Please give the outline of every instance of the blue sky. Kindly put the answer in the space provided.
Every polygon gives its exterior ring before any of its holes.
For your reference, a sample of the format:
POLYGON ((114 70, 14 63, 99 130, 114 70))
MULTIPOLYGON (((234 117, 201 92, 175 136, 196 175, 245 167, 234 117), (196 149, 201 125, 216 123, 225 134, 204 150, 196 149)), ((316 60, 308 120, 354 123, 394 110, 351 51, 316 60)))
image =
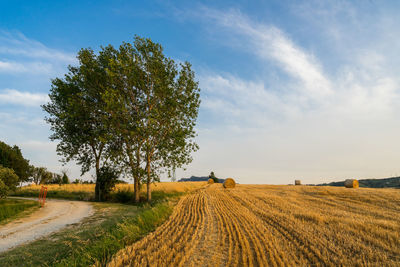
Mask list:
MULTIPOLYGON (((292 183, 295 178, 307 183, 327 182, 347 178, 370 178, 400 175, 400 104, 400 56, 400 21, 398 17, 400 1, 245 1, 8 1, 1 1, 0 6, 0 140, 20 146, 24 154, 35 166, 45 166, 56 173, 63 169, 55 152, 55 143, 48 140, 50 133, 39 105, 46 102, 51 79, 64 75, 68 64, 76 64, 75 55, 81 47, 97 48, 110 44, 117 46, 123 41, 131 41, 135 33, 162 44, 167 55, 179 61, 188 61, 192 63, 202 90, 201 97, 202 101, 197 127, 200 150, 194 154, 194 162, 185 170, 179 170, 176 176, 207 175, 212 169, 219 177, 234 177, 241 183, 262 183, 281 184, 292 183)), ((79 177, 79 167, 72 163, 66 166, 72 177, 79 177)))

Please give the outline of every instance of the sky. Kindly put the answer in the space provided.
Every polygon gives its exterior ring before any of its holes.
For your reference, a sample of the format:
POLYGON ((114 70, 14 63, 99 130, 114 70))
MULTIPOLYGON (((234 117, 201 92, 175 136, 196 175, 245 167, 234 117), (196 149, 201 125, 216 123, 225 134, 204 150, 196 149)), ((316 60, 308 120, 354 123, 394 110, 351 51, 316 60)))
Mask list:
MULTIPOLYGON (((80 178, 80 167, 73 162, 63 166, 56 152, 57 143, 49 140, 50 128, 44 121, 45 114, 39 106, 47 102, 52 79, 63 76, 67 71, 67 65, 77 65, 76 56, 79 49, 90 47, 96 51, 109 44, 119 46, 123 41, 131 42, 135 34, 150 38, 164 47, 165 54, 178 62, 185 61, 192 63, 201 91, 201 104, 196 128, 199 151, 193 153, 193 163, 175 173, 177 177, 206 176, 212 171, 220 178, 233 177, 238 183, 267 184, 288 184, 299 178, 304 183, 321 183, 353 178, 380 178, 400 175, 400 38, 399 1, 311 1, 117 1, 0 1, 0 140, 12 145, 18 145, 27 159, 36 166, 44 166, 56 173, 66 168, 71 178, 80 178)), ((90 179, 91 172, 83 178, 90 179)))

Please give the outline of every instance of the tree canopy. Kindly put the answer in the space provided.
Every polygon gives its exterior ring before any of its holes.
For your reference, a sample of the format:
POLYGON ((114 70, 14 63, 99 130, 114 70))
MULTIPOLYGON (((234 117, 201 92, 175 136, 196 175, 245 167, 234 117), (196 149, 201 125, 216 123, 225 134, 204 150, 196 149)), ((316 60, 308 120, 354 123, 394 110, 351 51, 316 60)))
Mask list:
POLYGON ((198 83, 194 79, 194 73, 191 69, 191 65, 187 62, 177 65, 173 60, 164 56, 162 46, 147 39, 136 36, 133 44, 123 43, 110 64, 110 73, 113 86, 109 87, 104 98, 109 110, 106 114, 110 114, 110 127, 117 137, 116 147, 117 152, 113 155, 119 158, 126 170, 131 174, 135 181, 136 202, 138 199, 139 183, 144 180, 147 185, 147 199, 151 201, 151 183, 158 180, 161 172, 170 171, 191 162, 190 153, 198 148, 194 141, 195 133, 194 127, 197 117, 200 100, 198 83))
POLYGON ((65 161, 76 160, 82 167, 82 174, 94 167, 96 171, 96 199, 100 199, 100 180, 105 184, 113 184, 103 181, 105 176, 115 180, 119 177, 110 174, 123 172, 134 179, 135 201, 139 201, 140 186, 142 182, 147 182, 147 200, 151 200, 151 182, 159 180, 160 173, 179 168, 191 162, 191 153, 199 148, 194 141, 196 134, 194 129, 200 103, 200 90, 189 62, 178 64, 164 55, 162 46, 146 38, 135 36, 134 43, 123 43, 117 50, 110 45, 101 49, 97 56, 92 49, 83 49, 78 53, 79 67, 71 67, 63 79, 57 78, 53 80, 49 103, 42 107, 48 114, 46 120, 51 126, 52 131, 51 140, 59 140, 57 150, 65 161), (101 168, 108 171, 99 180, 101 168))
MULTIPOLYGON (((114 54, 112 46, 103 49, 97 56, 92 49, 84 49, 80 50, 77 57, 79 62, 79 67, 68 66, 69 71, 63 79, 57 78, 52 81, 52 87, 49 95, 50 99, 49 103, 42 106, 48 115, 45 119, 51 126, 53 133, 50 137, 51 140, 58 140, 57 150, 58 154, 62 156, 64 162, 74 160, 81 165, 81 170, 82 174, 87 173, 94 166, 97 177, 102 164, 107 162, 107 151, 111 134, 104 120, 107 116, 104 114, 105 110, 104 103, 102 96, 109 84, 107 70, 110 58, 114 54)), ((99 191, 99 187, 96 182, 96 199, 98 199, 99 191)))
POLYGON ((19 179, 19 178, 15 173, 13 169, 7 168, 0 166, 0 198, 5 197, 9 191, 15 190, 17 185, 18 185, 19 179))
POLYGON ((0 141, 0 165, 6 168, 12 169, 18 177, 19 182, 29 181, 28 180, 30 177, 30 170, 29 161, 23 157, 22 153, 19 147, 15 145, 12 147, 3 142, 0 141))

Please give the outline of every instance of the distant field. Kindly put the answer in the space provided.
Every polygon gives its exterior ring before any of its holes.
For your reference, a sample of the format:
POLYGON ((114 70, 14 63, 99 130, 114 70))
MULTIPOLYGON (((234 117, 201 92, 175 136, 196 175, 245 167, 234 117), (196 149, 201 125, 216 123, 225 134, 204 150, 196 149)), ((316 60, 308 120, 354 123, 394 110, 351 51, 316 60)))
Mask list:
MULTIPOLYGON (((54 198, 61 198, 75 200, 93 200, 94 196, 95 184, 67 184, 65 185, 44 185, 48 188, 47 197, 54 198)), ((161 182, 152 184, 153 199, 155 200, 164 198, 166 196, 176 194, 189 192, 205 186, 207 182, 187 182, 183 183, 177 182, 161 182)), ((133 184, 117 184, 111 195, 112 200, 116 202, 130 202, 133 198, 133 184)), ((42 186, 43 185, 31 185, 18 189, 14 196, 37 197, 42 186)), ((146 185, 143 185, 141 191, 141 195, 144 199, 146 190, 146 185)))
POLYGON ((120 251, 108 266, 261 266, 265 265, 280 266, 396 266, 400 266, 400 190, 392 189, 353 189, 330 187, 240 185, 233 189, 225 189, 219 184, 215 184, 184 197, 179 202, 169 220, 152 233, 140 241, 120 251))
POLYGON ((38 203, 35 201, 28 200, 12 199, 0 199, 0 224, 6 222, 8 219, 13 218, 17 216, 25 211, 30 211, 38 207, 38 203))

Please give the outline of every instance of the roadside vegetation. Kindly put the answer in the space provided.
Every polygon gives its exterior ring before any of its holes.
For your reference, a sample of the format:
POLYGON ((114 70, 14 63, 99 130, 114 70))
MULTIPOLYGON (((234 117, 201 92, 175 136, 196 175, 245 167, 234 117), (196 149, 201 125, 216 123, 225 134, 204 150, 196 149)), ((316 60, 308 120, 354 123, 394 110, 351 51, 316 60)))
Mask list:
MULTIPOLYGON (((153 192, 153 200, 150 204, 145 202, 124 204, 93 202, 96 211, 94 215, 85 219, 81 223, 67 227, 67 228, 49 236, 0 254, 0 266, 90 266, 94 264, 101 266, 105 265, 115 253, 143 237, 160 225, 169 217, 180 197, 205 186, 205 182, 181 183, 157 183, 153 192)), ((58 192, 60 197, 71 197, 82 194, 93 197, 95 184, 70 184, 68 185, 48 185, 50 192, 58 192)), ((113 194, 128 194, 126 200, 132 203, 133 185, 125 184, 118 184, 113 194)), ((41 186, 23 187, 21 191, 26 194, 37 194, 41 186)), ((144 198, 147 190, 142 188, 144 198)))
POLYGON ((94 264, 103 265, 119 250, 126 246, 131 244, 155 229, 159 225, 169 216, 173 209, 176 198, 171 198, 168 200, 154 201, 151 205, 147 204, 139 206, 128 205, 112 203, 93 203, 96 210, 95 215, 83 220, 81 223, 66 228, 56 233, 28 244, 16 248, 4 253, 0 254, 0 266, 90 266, 94 264))
MULTIPOLYGON (((48 188, 47 195, 48 198, 53 198, 75 200, 95 201, 95 184, 66 184, 64 185, 44 185, 48 188)), ((161 182, 153 185, 153 199, 158 200, 173 196, 178 196, 184 193, 192 191, 202 187, 206 185, 206 182, 187 182, 183 183, 177 182, 161 182)), ((130 184, 117 184, 110 193, 108 201, 112 202, 127 203, 134 201, 134 185, 130 184)), ((29 197, 37 197, 41 188, 41 185, 31 185, 17 189, 13 194, 14 196, 29 197)), ((140 192, 140 196, 143 201, 146 197, 146 185, 143 185, 140 192)))
POLYGON ((20 215, 22 214, 26 215, 28 213, 32 212, 37 209, 38 209, 38 205, 36 201, 29 200, 15 199, 0 199, 0 224, 3 224, 7 222, 12 219, 16 218, 20 215))

